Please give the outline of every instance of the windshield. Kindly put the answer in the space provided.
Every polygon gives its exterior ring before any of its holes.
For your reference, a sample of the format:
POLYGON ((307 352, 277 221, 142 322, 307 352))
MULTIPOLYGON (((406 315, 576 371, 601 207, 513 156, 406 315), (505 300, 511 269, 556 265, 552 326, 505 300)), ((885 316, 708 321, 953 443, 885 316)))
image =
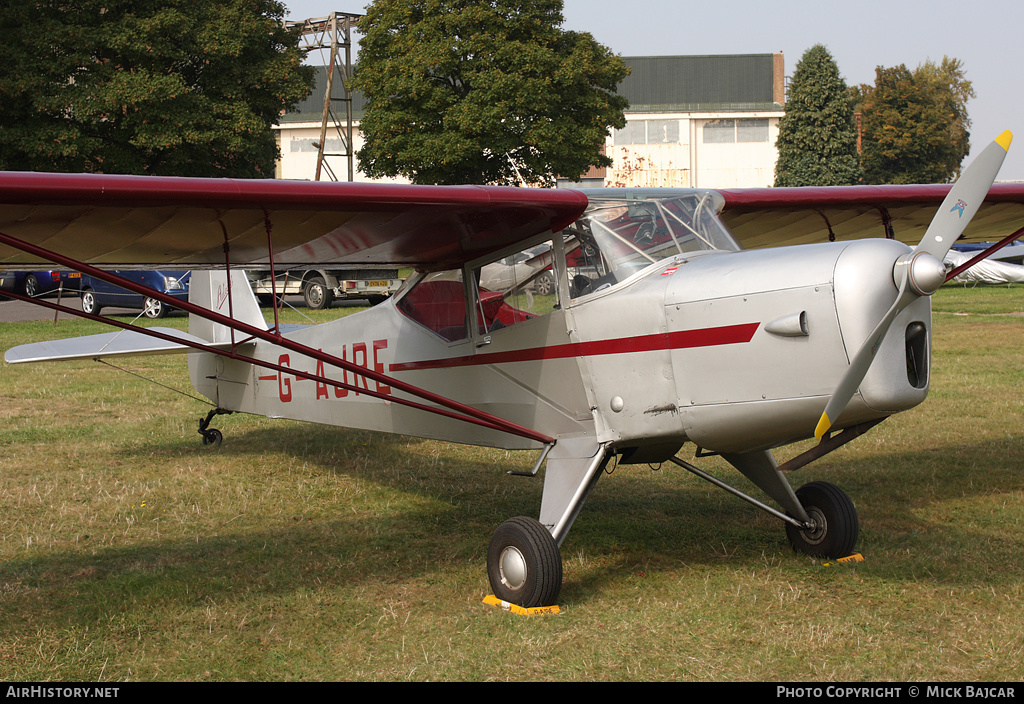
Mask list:
POLYGON ((740 248, 716 215, 722 204, 722 197, 715 192, 692 189, 678 190, 654 189, 603 189, 586 192, 590 204, 583 217, 565 230, 569 267, 576 267, 575 277, 584 275, 591 279, 590 287, 580 278, 575 278, 573 295, 581 295, 602 285, 616 283, 654 262, 683 253, 720 250, 737 252, 740 248))

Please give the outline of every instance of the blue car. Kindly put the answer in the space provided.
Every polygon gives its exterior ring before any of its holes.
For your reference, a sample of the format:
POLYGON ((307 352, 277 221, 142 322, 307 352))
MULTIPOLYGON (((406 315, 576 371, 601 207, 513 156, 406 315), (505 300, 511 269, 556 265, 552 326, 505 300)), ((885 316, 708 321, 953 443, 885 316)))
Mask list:
POLYGON ((41 270, 37 271, 6 271, 2 277, 7 280, 3 288, 10 288, 17 292, 31 297, 35 297, 55 292, 62 287, 64 291, 79 291, 81 274, 79 272, 55 270, 41 270))
MULTIPOLYGON (((147 318, 163 318, 169 311, 169 307, 154 298, 147 297, 83 274, 81 280, 81 304, 84 312, 98 315, 103 307, 110 307, 142 309, 147 318)), ((178 299, 187 301, 190 272, 185 271, 127 270, 118 270, 109 272, 135 283, 143 285, 178 299)))

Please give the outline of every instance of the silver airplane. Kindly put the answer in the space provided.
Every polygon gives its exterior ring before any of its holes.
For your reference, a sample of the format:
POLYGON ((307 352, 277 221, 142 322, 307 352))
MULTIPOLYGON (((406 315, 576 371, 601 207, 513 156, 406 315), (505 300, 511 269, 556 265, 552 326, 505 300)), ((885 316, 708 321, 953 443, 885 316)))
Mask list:
MULTIPOLYGON (((217 407, 199 423, 203 443, 218 445, 224 436, 210 424, 219 413, 240 412, 538 453, 531 472, 545 477, 538 520, 520 515, 497 526, 487 553, 487 569, 495 598, 527 609, 555 604, 562 582, 561 544, 607 463, 675 463, 780 518, 793 548, 813 556, 840 558, 854 551, 860 530, 854 503, 840 488, 820 481, 793 490, 785 474, 825 455, 889 416, 920 404, 929 392, 931 296, 945 280, 943 255, 959 236, 977 241, 1024 233, 1024 186, 991 186, 1011 140, 1008 131, 986 148, 955 185, 752 190, 748 191, 612 189, 586 192, 486 187, 441 187, 50 174, 0 174, 0 267, 19 268, 42 262, 75 269, 150 296, 161 296, 101 269, 159 264, 192 271, 189 302, 165 301, 190 313, 188 333, 158 327, 26 345, 6 351, 8 363, 187 352, 191 383, 217 407), (382 305, 321 325, 288 326, 266 321, 243 271, 248 267, 282 269, 314 264, 396 265, 415 269, 400 292, 382 305), (686 443, 722 457, 765 493, 764 501, 737 490, 677 456, 686 443), (813 436, 820 444, 780 465, 772 451, 813 436)), ((129 324, 65 310, 130 329, 129 324)))

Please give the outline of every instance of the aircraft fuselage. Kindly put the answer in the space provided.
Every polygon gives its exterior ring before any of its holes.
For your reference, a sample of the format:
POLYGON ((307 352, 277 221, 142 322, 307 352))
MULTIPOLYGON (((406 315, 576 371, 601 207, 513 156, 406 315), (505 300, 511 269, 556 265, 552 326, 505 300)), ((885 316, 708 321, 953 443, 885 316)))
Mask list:
MULTIPOLYGON (((866 240, 752 251, 685 254, 660 261, 609 288, 572 299, 561 276, 562 300, 570 301, 547 314, 485 332, 471 325, 465 339, 449 341, 403 313, 400 298, 331 322, 285 333, 292 340, 480 409, 559 439, 586 438, 647 461, 690 440, 706 450, 736 453, 766 449, 809 437, 829 394, 877 320, 897 296, 892 264, 909 249, 895 241, 866 240)), ((389 403, 387 396, 399 393, 387 384, 356 375, 263 342, 254 343, 256 358, 355 385, 354 391, 209 355, 191 355, 194 385, 222 408, 279 417, 513 449, 538 448, 534 441, 389 403), (359 388, 385 395, 383 399, 359 392, 359 388)), ((903 311, 885 338, 861 390, 839 420, 837 427, 905 410, 921 402, 927 394, 930 302, 924 297, 903 311)))

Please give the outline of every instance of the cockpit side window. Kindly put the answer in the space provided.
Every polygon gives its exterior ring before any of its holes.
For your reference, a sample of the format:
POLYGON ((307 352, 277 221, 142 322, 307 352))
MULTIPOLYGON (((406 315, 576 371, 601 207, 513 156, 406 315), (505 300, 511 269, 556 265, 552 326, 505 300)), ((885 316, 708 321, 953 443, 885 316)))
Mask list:
POLYGON ((415 284, 401 299, 396 307, 409 318, 448 341, 453 342, 467 339, 466 295, 461 270, 431 273, 415 284))
POLYGON ((476 315, 480 334, 487 334, 551 312, 558 307, 558 282, 551 242, 546 242, 486 264, 473 271, 477 284, 475 299, 476 315))

